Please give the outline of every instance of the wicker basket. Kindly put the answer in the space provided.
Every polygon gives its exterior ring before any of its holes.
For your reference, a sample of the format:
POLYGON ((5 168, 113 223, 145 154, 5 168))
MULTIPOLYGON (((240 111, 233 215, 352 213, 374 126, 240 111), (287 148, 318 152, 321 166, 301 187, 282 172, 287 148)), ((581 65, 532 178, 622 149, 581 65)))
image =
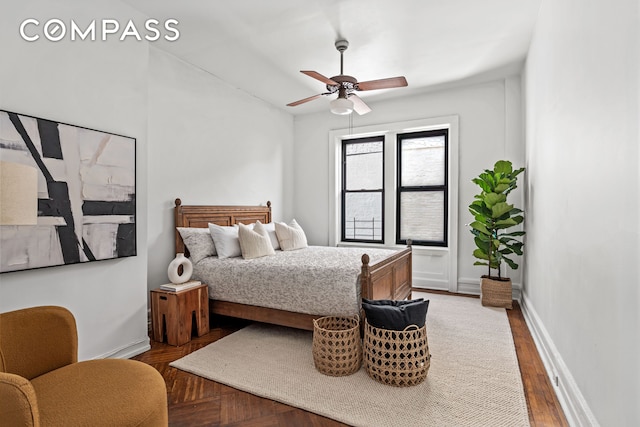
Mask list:
POLYGON ((360 369, 362 362, 362 344, 360 336, 359 317, 348 317, 328 316, 314 320, 313 345, 312 349, 314 362, 316 369, 323 374, 331 376, 344 376, 352 374, 360 369))
POLYGON ((512 309, 512 283, 510 279, 506 279, 498 280, 484 276, 481 279, 481 303, 483 306, 498 307, 512 309))
POLYGON ((421 383, 426 379, 430 364, 430 356, 426 331, 426 326, 419 328, 415 325, 411 325, 403 331, 388 330, 375 327, 365 321, 364 350, 364 361, 367 372, 371 378, 384 384, 400 387, 414 386, 421 383))

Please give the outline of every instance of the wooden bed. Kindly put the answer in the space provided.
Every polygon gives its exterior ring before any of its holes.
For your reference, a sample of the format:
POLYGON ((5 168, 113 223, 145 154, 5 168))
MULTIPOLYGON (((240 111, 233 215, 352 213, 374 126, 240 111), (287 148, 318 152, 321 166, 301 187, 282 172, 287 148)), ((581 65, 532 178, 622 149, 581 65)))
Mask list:
MULTIPOLYGON (((392 299, 399 300, 411 298, 412 276, 412 251, 409 241, 409 247, 375 264, 369 265, 369 258, 367 254, 362 255, 362 264, 360 277, 361 291, 361 297, 368 299, 392 299)), ((266 206, 218 206, 184 205, 179 198, 175 200, 175 247, 176 253, 184 253, 188 256, 188 252, 176 227, 188 227, 207 228, 209 223, 213 223, 223 226, 229 226, 240 223, 248 224, 259 221, 265 224, 272 221, 271 210, 271 202, 267 202, 266 206)), ((313 330, 313 319, 321 316, 293 312, 269 308, 223 301, 218 301, 211 299, 209 303, 211 315, 221 315, 275 324, 309 330, 313 330)))

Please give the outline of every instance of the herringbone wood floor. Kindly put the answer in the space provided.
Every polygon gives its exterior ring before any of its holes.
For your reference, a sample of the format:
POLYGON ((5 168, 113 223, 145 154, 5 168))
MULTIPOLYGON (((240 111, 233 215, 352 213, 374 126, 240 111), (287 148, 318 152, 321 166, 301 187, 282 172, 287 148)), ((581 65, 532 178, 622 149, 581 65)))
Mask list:
MULTIPOLYGON (((164 377, 167 385, 169 409, 169 426, 264 426, 269 427, 310 426, 325 427, 344 426, 344 424, 306 411, 252 395, 215 382, 169 367, 169 363, 211 343, 245 326, 246 322, 233 319, 216 319, 210 333, 201 337, 194 337, 190 343, 180 347, 175 347, 152 341, 152 349, 134 358, 156 368, 164 377)), ((513 310, 507 310, 516 348, 532 426, 568 426, 564 416, 525 322, 520 307, 516 303, 513 310)))

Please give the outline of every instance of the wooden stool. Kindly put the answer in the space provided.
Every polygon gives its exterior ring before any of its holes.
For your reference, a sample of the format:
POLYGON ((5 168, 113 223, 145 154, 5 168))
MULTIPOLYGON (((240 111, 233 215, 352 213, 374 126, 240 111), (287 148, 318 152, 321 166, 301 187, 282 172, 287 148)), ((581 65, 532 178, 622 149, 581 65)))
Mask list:
POLYGON ((153 337, 155 341, 162 342, 166 332, 168 344, 178 346, 188 343, 191 339, 193 319, 194 315, 197 328, 197 336, 201 336, 209 332, 209 318, 208 287, 205 283, 193 288, 178 292, 167 291, 162 289, 151 290, 151 304, 153 337))

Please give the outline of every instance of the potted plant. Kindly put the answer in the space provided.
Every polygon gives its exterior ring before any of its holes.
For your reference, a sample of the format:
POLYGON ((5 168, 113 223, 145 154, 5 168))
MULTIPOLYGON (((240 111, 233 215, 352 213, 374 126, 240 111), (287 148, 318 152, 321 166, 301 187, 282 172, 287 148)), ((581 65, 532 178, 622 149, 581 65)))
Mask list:
POLYGON ((512 308, 512 288, 511 279, 501 277, 501 266, 503 261, 514 270, 518 268, 518 264, 511 258, 515 255, 522 255, 523 243, 517 238, 524 235, 524 231, 507 232, 507 230, 522 223, 524 219, 522 211, 507 202, 507 195, 517 187, 517 176, 524 171, 524 167, 513 171, 512 162, 501 160, 495 163, 493 170, 486 170, 472 181, 480 187, 481 191, 469 206, 469 210, 475 219, 470 225, 476 247, 472 255, 479 260, 473 264, 487 266, 487 274, 481 277, 481 299, 482 305, 499 307, 512 308), (497 276, 491 276, 492 269, 497 270, 497 276))

